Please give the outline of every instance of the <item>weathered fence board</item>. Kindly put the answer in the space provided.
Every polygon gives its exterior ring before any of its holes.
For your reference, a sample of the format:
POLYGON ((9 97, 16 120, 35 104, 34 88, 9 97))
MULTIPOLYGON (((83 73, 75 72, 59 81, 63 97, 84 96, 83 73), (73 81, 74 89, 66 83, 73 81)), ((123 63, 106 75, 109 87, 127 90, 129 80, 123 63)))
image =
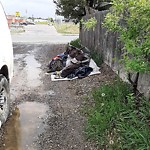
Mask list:
MULTIPOLYGON (((109 11, 92 11, 92 14, 89 14, 87 15, 82 19, 86 20, 92 17, 96 18, 97 22, 97 24, 93 31, 91 28, 89 31, 86 29, 84 29, 83 25, 81 25, 80 34, 80 38, 81 44, 87 47, 88 49, 96 51, 98 55, 103 55, 104 61, 107 64, 119 75, 122 79, 127 81, 127 76, 125 71, 123 67, 119 62, 119 61, 121 58, 121 53, 122 53, 121 49, 122 45, 120 41, 118 39, 119 36, 118 33, 110 32, 108 32, 106 28, 104 28, 102 24, 105 16, 108 12, 109 11)), ((140 92, 144 93, 146 97, 150 98, 150 75, 148 74, 140 74, 140 76, 138 84, 138 88, 140 91, 140 92)))

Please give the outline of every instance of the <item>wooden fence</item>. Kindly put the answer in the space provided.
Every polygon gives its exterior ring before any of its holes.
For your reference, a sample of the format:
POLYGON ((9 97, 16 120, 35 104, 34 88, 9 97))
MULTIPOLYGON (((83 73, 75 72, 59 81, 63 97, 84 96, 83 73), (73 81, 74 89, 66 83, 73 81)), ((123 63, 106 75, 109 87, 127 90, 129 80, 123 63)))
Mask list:
MULTIPOLYGON (((86 46, 89 50, 94 51, 96 51, 98 55, 102 55, 105 63, 109 65, 123 80, 127 81, 127 76, 123 66, 119 63, 119 61, 121 58, 122 51, 121 50, 122 45, 120 41, 118 39, 119 36, 118 33, 110 32, 108 32, 106 28, 104 28, 102 24, 103 24, 104 18, 108 11, 98 11, 92 10, 90 14, 87 15, 82 19, 86 20, 92 18, 90 17, 94 17, 97 21, 97 23, 94 29, 87 30, 81 24, 80 31, 80 36, 79 34, 80 40, 82 45, 86 46)), ((150 98, 150 74, 140 74, 140 76, 138 84, 138 88, 140 92, 144 93, 146 97, 150 98)))

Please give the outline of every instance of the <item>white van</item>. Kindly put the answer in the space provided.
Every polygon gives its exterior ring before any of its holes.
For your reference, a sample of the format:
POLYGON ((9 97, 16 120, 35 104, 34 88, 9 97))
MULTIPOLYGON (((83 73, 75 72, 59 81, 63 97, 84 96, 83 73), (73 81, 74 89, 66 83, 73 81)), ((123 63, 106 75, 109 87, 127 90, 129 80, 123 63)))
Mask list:
POLYGON ((9 85, 11 81, 13 74, 13 48, 12 43, 11 36, 7 21, 5 13, 2 5, 0 1, 0 127, 6 120, 9 114, 10 100, 10 98, 9 93, 10 95, 9 85))

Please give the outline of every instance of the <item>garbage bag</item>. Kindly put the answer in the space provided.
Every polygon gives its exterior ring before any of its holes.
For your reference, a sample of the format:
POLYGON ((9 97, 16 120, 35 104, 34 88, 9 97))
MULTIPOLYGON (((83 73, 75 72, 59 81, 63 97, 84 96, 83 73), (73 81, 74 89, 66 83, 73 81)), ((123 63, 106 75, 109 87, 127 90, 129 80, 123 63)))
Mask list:
POLYGON ((83 66, 81 67, 80 67, 74 70, 75 71, 66 77, 71 78, 78 77, 80 79, 87 77, 93 70, 94 69, 88 66, 83 66))

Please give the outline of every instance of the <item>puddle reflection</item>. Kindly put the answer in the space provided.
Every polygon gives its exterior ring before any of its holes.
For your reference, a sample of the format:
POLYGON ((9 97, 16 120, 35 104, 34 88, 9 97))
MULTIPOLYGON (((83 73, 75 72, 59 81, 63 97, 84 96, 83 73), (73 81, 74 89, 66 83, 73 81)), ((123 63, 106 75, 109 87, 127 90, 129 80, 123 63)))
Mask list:
POLYGON ((13 111, 12 115, 9 119, 6 125, 5 133, 4 138, 5 150, 27 150, 36 149, 36 146, 34 142, 38 139, 38 135, 44 131, 44 128, 47 126, 43 123, 43 119, 47 118, 46 117, 46 112, 48 109, 49 108, 45 105, 40 103, 32 102, 28 102, 21 104, 13 111))
POLYGON ((16 107, 12 114, 12 115, 9 119, 9 120, 6 124, 4 139, 4 142, 5 150, 21 150, 20 146, 19 148, 20 139, 21 135, 20 137, 20 123, 19 119, 20 115, 20 111, 18 107, 16 107))

